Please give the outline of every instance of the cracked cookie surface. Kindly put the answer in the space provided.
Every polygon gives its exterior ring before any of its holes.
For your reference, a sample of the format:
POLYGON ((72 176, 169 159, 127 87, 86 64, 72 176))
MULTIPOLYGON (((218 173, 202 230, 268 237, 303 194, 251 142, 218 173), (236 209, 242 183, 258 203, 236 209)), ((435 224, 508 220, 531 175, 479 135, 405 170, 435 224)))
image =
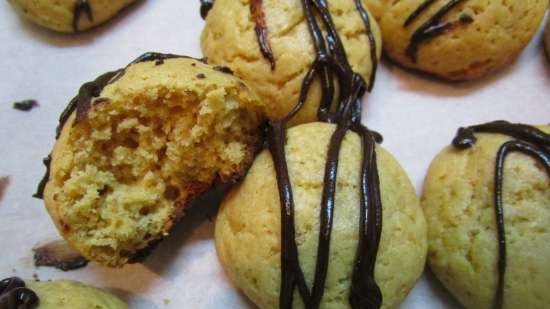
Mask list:
MULTIPOLYGON (((498 134, 476 133, 478 140, 470 149, 458 150, 451 146, 443 150, 433 161, 425 181, 422 203, 428 224, 429 253, 428 262, 434 273, 459 301, 468 309, 492 309, 498 278, 497 266, 498 258, 497 226, 495 216, 494 191, 495 163, 498 150, 510 137, 498 134)), ((522 153, 511 153, 505 160, 503 182, 503 201, 507 264, 504 280, 504 309, 521 307, 541 309, 550 307, 550 297, 546 290, 550 282, 550 228, 550 209, 548 205, 550 198, 550 180, 542 165, 529 156, 522 153)), ((539 127, 544 132, 550 132, 550 127, 539 127)))

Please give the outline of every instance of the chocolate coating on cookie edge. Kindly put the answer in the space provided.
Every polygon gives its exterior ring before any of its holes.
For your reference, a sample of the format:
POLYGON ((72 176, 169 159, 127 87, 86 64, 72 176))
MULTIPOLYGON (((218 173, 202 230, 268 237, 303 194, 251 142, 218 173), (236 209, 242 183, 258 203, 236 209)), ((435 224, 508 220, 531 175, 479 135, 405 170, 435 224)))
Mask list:
POLYGON ((39 303, 39 299, 36 293, 26 287, 25 282, 19 278, 15 277, 11 277, 0 281, 0 309, 33 309, 37 307, 39 303))

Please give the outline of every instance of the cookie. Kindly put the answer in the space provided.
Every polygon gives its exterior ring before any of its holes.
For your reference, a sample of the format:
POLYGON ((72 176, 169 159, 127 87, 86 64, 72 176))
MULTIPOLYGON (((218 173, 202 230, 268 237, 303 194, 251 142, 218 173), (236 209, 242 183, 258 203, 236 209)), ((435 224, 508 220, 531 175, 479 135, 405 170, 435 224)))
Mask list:
POLYGON ((87 30, 103 23, 107 21, 115 15, 121 10, 136 0, 119 0, 115 1, 105 0, 7 0, 16 10, 21 15, 25 17, 29 20, 44 27, 61 32, 75 32, 87 30))
MULTIPOLYGON (((266 105, 268 117, 273 120, 279 120, 287 115, 298 102, 303 80, 316 58, 313 42, 300 0, 251 0, 245 1, 217 0, 207 15, 206 24, 201 37, 201 48, 210 63, 227 66, 256 90, 266 105)), ((380 31, 374 19, 368 12, 364 1, 336 0, 329 3, 330 16, 340 36, 349 61, 354 71, 361 74, 371 88, 374 83, 374 73, 381 50, 380 31)), ((317 120, 317 112, 322 94, 320 81, 316 80, 308 92, 308 96, 305 106, 291 121, 291 125, 317 120)))
MULTIPOLYGON (((270 152, 265 151, 259 154, 249 172, 241 184, 232 190, 223 201, 216 220, 215 239, 217 252, 224 269, 231 279, 260 309, 278 309, 281 290, 281 210, 274 163, 270 152)), ((383 212, 381 241, 375 264, 374 277, 383 294, 382 309, 397 308, 423 272, 427 246, 425 221, 414 190, 406 174, 392 156, 380 147, 376 148, 383 212)), ((319 123, 309 123, 290 128, 287 133, 286 156, 294 200, 295 236, 300 264, 307 284, 311 289, 315 270, 320 226, 320 207, 328 145, 335 128, 333 124, 319 123)), ((356 260, 359 235, 360 207, 361 142, 357 133, 347 132, 340 151, 333 222, 328 261, 328 271, 320 308, 350 308, 350 288, 354 279, 368 283, 368 278, 351 278, 356 260)), ((301 301, 297 289, 294 295, 294 308, 300 308, 301 301)))
POLYGON ((448 0, 442 1, 406 0, 400 1, 368 0, 369 7, 372 7, 381 28, 385 51, 392 60, 405 67, 435 75, 450 80, 469 80, 479 78, 508 65, 515 60, 539 29, 548 6, 548 1, 544 0, 509 1, 491 0, 487 1, 475 0, 448 0))
POLYGON ((62 280, 43 282, 28 281, 26 282, 18 278, 9 278, 0 281, 0 307, 7 309, 30 308, 43 309, 87 309, 91 308, 100 309, 128 309, 128 306, 121 300, 115 296, 107 292, 97 288, 74 281, 66 280, 62 280))
POLYGON ((445 148, 432 162, 425 181, 422 203, 428 224, 429 251, 428 258, 429 265, 437 277, 467 309, 514 308, 521 307, 533 309, 550 308, 550 296, 547 288, 550 284, 550 233, 548 229, 550 225, 550 164, 550 134, 550 126, 533 127, 503 122, 494 122, 461 129, 452 146, 445 148))
POLYGON ((78 95, 62 115, 58 138, 47 164, 49 171, 36 196, 44 198, 45 204, 58 230, 65 239, 88 259, 109 266, 120 266, 130 261, 167 234, 194 198, 208 189, 216 182, 229 183, 237 180, 246 172, 261 141, 263 118, 263 108, 255 93, 239 79, 221 69, 207 65, 196 59, 164 54, 146 54, 122 70, 105 74, 93 82, 83 85, 78 95))

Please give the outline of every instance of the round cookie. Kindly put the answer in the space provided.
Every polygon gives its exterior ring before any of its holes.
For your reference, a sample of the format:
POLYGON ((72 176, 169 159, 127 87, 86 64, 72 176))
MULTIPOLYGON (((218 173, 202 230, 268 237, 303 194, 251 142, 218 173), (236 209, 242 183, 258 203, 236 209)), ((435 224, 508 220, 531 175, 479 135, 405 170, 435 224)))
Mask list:
POLYGON ((377 0, 369 0, 368 2, 381 27, 385 51, 392 60, 408 68, 425 72, 450 80, 469 80, 481 77, 507 65, 514 61, 539 29, 548 6, 548 0, 517 0, 511 1, 489 0, 464 0, 442 1, 408 0, 397 1, 377 0), (431 3, 422 10, 418 10, 425 3, 431 3))
POLYGON ((115 1, 109 0, 7 0, 17 11, 21 15, 33 22, 47 28, 61 32, 75 32, 87 30, 105 22, 115 15, 124 8, 136 0, 119 0, 115 1))
MULTIPOLYGON (((239 79, 218 68, 207 65, 198 60, 174 55, 146 54, 123 70, 101 76, 95 82, 85 84, 62 117, 61 132, 52 152, 43 197, 47 208, 58 230, 65 239, 88 259, 109 266, 122 266, 169 233, 171 227, 182 215, 193 199, 211 187, 215 181, 226 183, 236 181, 246 172, 261 141, 263 118, 262 106, 255 93, 239 79)), ((42 195, 39 187, 38 198, 42 195)))
MULTIPOLYGON (((210 63, 227 66, 256 90, 266 105, 268 117, 273 120, 279 120, 288 114, 293 107, 297 104, 304 77, 315 59, 315 53, 311 36, 303 11, 301 0, 266 0, 262 1, 252 0, 243 1, 223 0, 216 0, 206 19, 206 24, 201 37, 201 48, 210 63), (273 53, 274 63, 273 71, 269 60, 261 52, 256 31, 257 27, 250 8, 255 4, 263 14, 267 33, 266 39, 273 53)), ((362 75, 365 80, 369 82, 373 66, 371 59, 370 46, 365 29, 365 23, 361 17, 353 0, 334 0, 329 3, 331 15, 342 40, 349 61, 354 71, 362 75)), ((291 125, 308 122, 316 121, 321 93, 320 81, 315 81, 311 88, 304 108, 291 121, 291 125)), ((380 57, 381 49, 380 31, 372 16, 370 22, 376 45, 376 59, 380 57)), ((366 10, 365 0, 363 4, 366 10)))
POLYGON ((27 308, 46 309, 128 309, 127 305, 117 297, 103 290, 74 281, 66 280, 62 280, 43 282, 30 281, 26 282, 14 277, 5 279, 0 282, 0 307, 7 309, 27 308))
MULTIPOLYGON (((273 160, 268 150, 259 154, 244 181, 230 192, 221 205, 216 221, 215 234, 217 253, 226 272, 235 284, 261 309, 278 309, 281 277, 281 211, 273 160)), ((383 224, 381 241, 375 268, 375 278, 382 291, 384 309, 397 308, 423 272, 427 246, 425 221, 414 190, 406 174, 392 156, 379 146, 377 150, 383 209, 383 224)), ((319 123, 309 123, 290 128, 287 133, 286 156, 295 204, 295 217, 296 239, 300 261, 308 286, 312 285, 319 233, 319 208, 323 186, 323 178, 329 141, 335 128, 333 124, 319 123)), ((346 133, 340 153, 334 217, 330 247, 328 274, 323 297, 320 308, 351 308, 348 301, 352 272, 358 243, 360 196, 361 143, 357 133, 346 133)), ((294 308, 303 308, 302 303, 295 293, 294 308)))
MULTIPOLYGON (((499 255, 495 209, 495 167, 497 154, 501 146, 513 138, 499 134, 476 133, 477 142, 468 149, 460 149, 450 146, 437 155, 431 165, 425 181, 422 203, 428 224, 429 251, 428 256, 429 266, 440 280, 467 309, 491 309, 496 299, 499 276, 498 267, 499 255)), ((548 206, 550 199, 549 177, 540 163, 524 153, 513 152, 507 156, 504 165, 502 200, 506 241, 506 268, 504 278, 503 309, 519 308, 541 309, 550 307, 550 296, 547 289, 550 284, 550 233, 548 229, 550 222, 550 210, 548 206)), ((546 133, 550 133, 550 126, 538 127, 546 133)))

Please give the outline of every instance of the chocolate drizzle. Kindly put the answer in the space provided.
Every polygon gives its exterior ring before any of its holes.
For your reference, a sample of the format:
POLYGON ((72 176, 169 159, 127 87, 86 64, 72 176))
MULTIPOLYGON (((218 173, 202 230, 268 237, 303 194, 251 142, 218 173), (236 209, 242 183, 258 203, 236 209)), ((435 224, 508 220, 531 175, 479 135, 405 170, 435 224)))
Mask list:
MULTIPOLYGON (((417 55, 419 46, 433 38, 441 35, 459 26, 473 22, 473 20, 471 16, 464 14, 461 15, 458 20, 449 22, 443 22, 441 21, 444 16, 458 5, 466 0, 450 0, 414 32, 406 49, 406 54, 415 64, 417 61, 417 55)), ((408 16, 403 25, 404 27, 408 27, 428 9, 437 2, 434 0, 425 0, 408 16)))
MULTIPOLYGON (((348 131, 356 132, 361 137, 363 158, 361 172, 360 232, 356 258, 353 270, 349 301, 353 309, 379 309, 383 301, 381 292, 375 281, 374 272, 382 228, 382 212, 376 155, 376 143, 381 141, 381 136, 361 125, 361 96, 374 85, 374 72, 371 76, 370 87, 360 75, 354 72, 347 59, 344 47, 334 25, 327 0, 301 0, 302 5, 316 52, 316 58, 304 78, 298 102, 292 111, 282 120, 269 122, 267 128, 267 143, 274 161, 281 206, 281 266, 280 309, 291 309, 296 288, 307 309, 318 309, 323 297, 329 264, 329 252, 335 204, 336 184, 340 149, 344 138, 348 131), (313 284, 311 288, 307 285, 303 271, 300 266, 298 249, 295 238, 294 201, 285 152, 286 134, 287 123, 299 112, 305 103, 310 88, 315 78, 321 78, 322 96, 318 113, 318 120, 335 124, 336 128, 331 138, 328 150, 320 212, 320 227, 316 266, 313 284), (339 92, 335 92, 336 86, 337 81, 339 92)), ((356 6, 365 23, 373 57, 373 70, 376 70, 376 47, 367 12, 358 0, 356 6)), ((258 1, 252 1, 251 6, 258 5, 258 1)))
POLYGON ((39 299, 35 292, 27 288, 24 281, 16 277, 12 277, 0 281, 0 309, 33 309, 37 307, 39 303, 39 299))
POLYGON ((201 18, 206 19, 207 16, 209 12, 212 8, 214 4, 215 0, 200 0, 200 5, 201 3, 200 10, 201 18))
POLYGON ((79 32, 78 24, 83 13, 84 14, 85 14, 89 21, 93 23, 93 13, 90 5, 89 0, 76 0, 75 6, 74 8, 72 25, 74 33, 75 32, 79 32))
POLYGON ((494 189, 494 201, 497 230, 498 248, 498 281, 493 304, 493 309, 499 309, 503 307, 504 295, 504 284, 506 268, 506 241, 504 219, 503 196, 504 165, 507 155, 513 152, 520 152, 533 158, 542 165, 550 178, 550 135, 532 126, 521 124, 514 124, 504 121, 495 121, 488 123, 459 129, 457 135, 453 141, 453 145, 457 148, 462 149, 466 149, 474 146, 477 140, 474 133, 490 133, 503 134, 516 139, 504 143, 497 152, 494 179, 495 184, 494 189))
POLYGON ((260 50, 265 59, 269 61, 271 69, 274 70, 276 66, 276 62, 268 38, 268 31, 265 19, 265 15, 262 8, 262 4, 263 0, 250 0, 250 7, 251 15, 255 23, 255 30, 257 37, 260 50))

